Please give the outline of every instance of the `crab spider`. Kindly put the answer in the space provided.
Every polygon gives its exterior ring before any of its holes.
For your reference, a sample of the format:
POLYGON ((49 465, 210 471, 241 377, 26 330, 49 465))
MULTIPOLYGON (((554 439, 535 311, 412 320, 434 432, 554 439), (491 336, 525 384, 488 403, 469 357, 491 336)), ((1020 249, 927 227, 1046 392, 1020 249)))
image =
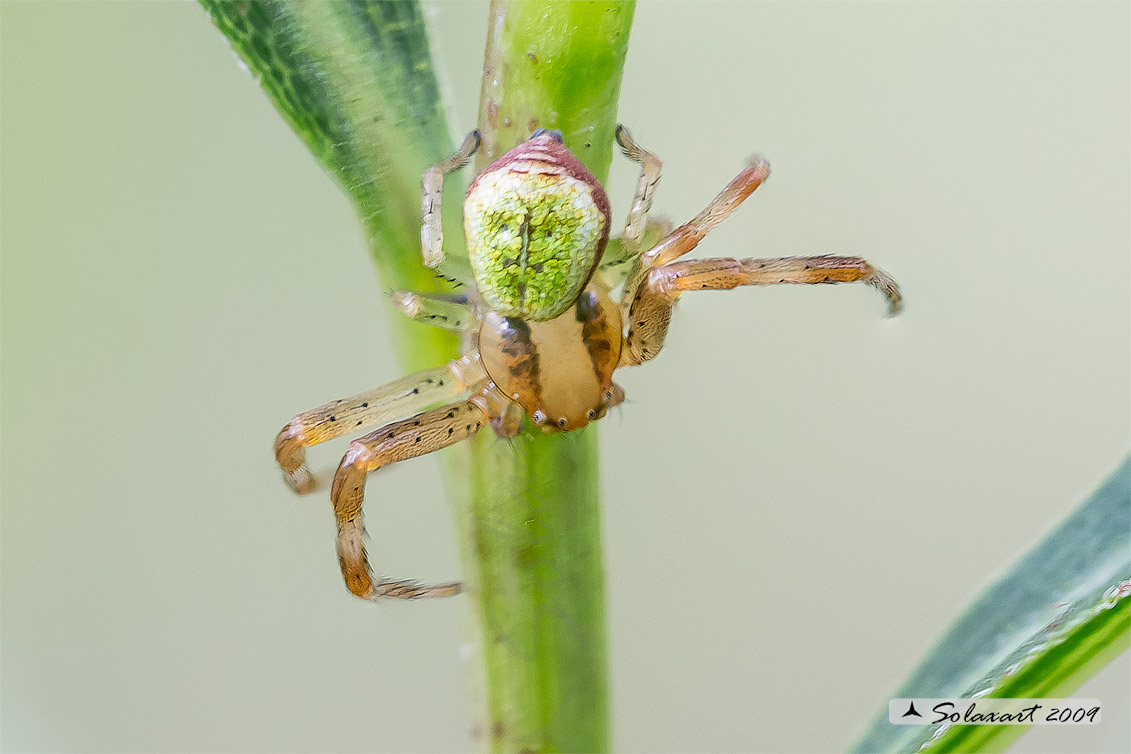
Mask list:
POLYGON ((397 292, 395 306, 411 319, 467 333, 465 353, 444 366, 411 375, 373 390, 302 413, 285 426, 275 441, 275 455, 288 486, 303 495, 317 486, 305 462, 304 448, 369 427, 381 427, 352 442, 333 478, 331 494, 338 527, 337 552, 348 589, 362 599, 438 597, 460 592, 459 583, 428 585, 373 577, 367 560, 361 511, 367 474, 390 464, 429 453, 469 438, 488 425, 501 437, 515 436, 525 415, 546 432, 568 432, 603 417, 625 394, 611 379, 617 367, 638 365, 655 357, 662 348, 675 302, 683 292, 752 285, 863 282, 882 291, 894 316, 900 310, 901 294, 895 279, 861 258, 828 256, 757 259, 716 258, 677 262, 769 177, 769 163, 757 156, 693 219, 647 244, 648 216, 663 164, 656 155, 638 145, 622 125, 615 136, 624 154, 642 168, 623 236, 610 248, 610 208, 604 188, 564 145, 561 132, 541 130, 489 166, 472 181, 463 204, 470 270, 454 268, 444 259, 440 201, 444 176, 466 165, 479 146, 479 132, 471 132, 451 158, 428 169, 423 176, 421 241, 425 265, 464 279, 467 296, 397 292), (611 292, 623 282, 618 301, 611 292))

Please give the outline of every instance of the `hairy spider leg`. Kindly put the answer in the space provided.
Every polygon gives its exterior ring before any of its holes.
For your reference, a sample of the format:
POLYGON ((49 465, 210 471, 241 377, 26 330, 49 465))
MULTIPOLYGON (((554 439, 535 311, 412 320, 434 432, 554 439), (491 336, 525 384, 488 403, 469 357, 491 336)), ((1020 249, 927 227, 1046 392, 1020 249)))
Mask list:
POLYGON ((891 276, 858 257, 817 256, 764 259, 745 259, 721 258, 676 262, 652 268, 632 303, 629 319, 629 329, 620 365, 638 365, 655 357, 662 348, 669 324, 674 303, 683 292, 693 290, 723 290, 748 285, 795 284, 825 284, 862 282, 878 289, 888 300, 890 316, 900 312, 902 298, 898 285, 891 276))
MULTIPOLYGON (((645 246, 645 235, 658 229, 661 240, 671 233, 671 222, 665 219, 655 223, 649 222, 649 214, 653 201, 655 189, 661 177, 663 164, 658 156, 636 143, 628 129, 619 123, 615 133, 616 140, 625 156, 641 166, 641 171, 627 220, 623 237, 610 240, 599 268, 602 278, 611 289, 623 282, 634 289, 642 282, 645 265, 640 253, 645 246)), ((620 303, 622 311, 626 315, 630 298, 622 297, 620 303)))
POLYGON ((673 261, 693 250, 706 235, 726 218, 770 176, 770 165, 761 155, 750 158, 749 166, 740 172, 703 210, 688 222, 678 227, 642 254, 634 265, 626 281, 621 300, 622 310, 629 310, 645 280, 650 269, 673 261))
POLYGON ((750 159, 750 165, 738 174, 704 209, 691 220, 678 228, 642 255, 646 264, 651 267, 669 263, 693 250, 706 235, 734 212, 740 204, 754 192, 770 176, 770 165, 762 156, 755 156, 750 159))
POLYGON ((341 569, 349 590, 360 598, 372 600, 382 597, 406 599, 449 596, 460 592, 459 582, 431 585, 382 578, 375 581, 369 566, 364 541, 362 509, 367 474, 392 463, 424 455, 470 438, 490 421, 495 403, 501 397, 485 380, 474 387, 479 392, 468 400, 423 412, 411 418, 393 423, 352 442, 335 475, 331 492, 338 530, 337 548, 341 569))
POLYGON ((473 355, 468 355, 439 368, 418 372, 349 398, 337 400, 294 417, 278 434, 274 447, 275 456, 287 484, 298 494, 307 494, 317 489, 317 480, 305 463, 305 448, 400 417, 407 416, 435 404, 452 401, 486 375, 473 355))
POLYGON ((521 428, 521 422, 526 413, 520 405, 512 401, 507 401, 501 411, 491 417, 490 422, 492 428, 497 436, 503 439, 509 439, 515 437, 521 428))
POLYGON ((602 282, 607 290, 612 290, 625 281, 640 264, 640 249, 650 247, 672 231, 673 224, 668 217, 649 217, 638 249, 632 246, 621 236, 610 238, 597 269, 596 278, 602 282))
MULTIPOLYGON (((480 135, 478 130, 473 130, 465 138, 458 151, 439 164, 429 167, 422 176, 422 215, 421 238, 423 260, 426 267, 437 268, 444 262, 442 216, 442 193, 444 176, 465 167, 480 145, 480 135)), ((446 271, 441 269, 442 274, 446 271)))
POLYGON ((458 294, 427 294, 408 291, 394 291, 392 298, 394 306, 404 315, 415 321, 453 331, 468 331, 478 324, 478 320, 467 296, 458 294))
POLYGON ((654 192, 662 174, 663 163, 657 155, 636 143, 630 132, 624 125, 618 124, 615 133, 616 140, 626 157, 641 166, 641 171, 631 207, 626 222, 624 234, 624 241, 629 250, 634 252, 639 250, 641 240, 648 223, 648 216, 653 203, 654 192))

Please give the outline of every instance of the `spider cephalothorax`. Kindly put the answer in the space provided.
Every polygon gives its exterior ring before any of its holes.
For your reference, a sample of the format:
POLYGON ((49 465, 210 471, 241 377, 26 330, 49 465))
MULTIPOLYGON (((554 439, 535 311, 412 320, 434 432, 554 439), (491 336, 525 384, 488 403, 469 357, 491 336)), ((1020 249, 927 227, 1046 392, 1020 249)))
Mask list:
MULTIPOLYGON (((562 142, 559 132, 539 131, 476 176, 467 192, 463 214, 471 268, 463 277, 470 293, 464 296, 396 293, 393 301, 407 317, 468 334, 464 355, 448 364, 296 416, 276 437, 275 456, 290 487, 303 494, 318 486, 305 464, 304 448, 367 426, 380 428, 352 442, 335 475, 330 492, 338 524, 338 557, 349 590, 363 599, 444 596, 459 592, 459 583, 432 585, 373 578, 366 555, 361 510, 368 472, 463 441, 489 424, 500 437, 514 436, 526 415, 545 431, 571 431, 601 417, 625 395, 612 379, 616 367, 637 365, 654 358, 662 346, 675 302, 684 291, 732 288, 747 285, 865 282, 886 295, 892 315, 900 310, 901 295, 895 280, 860 257, 717 258, 678 262, 769 176, 769 163, 757 157, 696 217, 675 229, 647 220, 662 164, 654 154, 638 146, 622 126, 616 137, 626 156, 641 165, 641 175, 623 237, 616 239, 618 253, 609 255, 609 204, 603 188, 562 142), (663 237, 644 249, 647 228, 663 237)), ((479 145, 478 133, 472 132, 454 156, 424 172, 421 239, 425 264, 437 268, 445 264, 440 216, 443 176, 466 165, 479 145)))

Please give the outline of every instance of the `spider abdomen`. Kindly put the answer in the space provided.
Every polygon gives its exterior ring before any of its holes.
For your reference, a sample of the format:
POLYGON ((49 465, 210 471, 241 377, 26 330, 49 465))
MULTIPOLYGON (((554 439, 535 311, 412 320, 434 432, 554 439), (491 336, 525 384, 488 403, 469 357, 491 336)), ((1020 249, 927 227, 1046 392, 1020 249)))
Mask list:
POLYGON ((599 261, 609 235, 609 206, 603 189, 590 172, 551 133, 534 137, 501 157, 474 180, 464 201, 464 225, 470 260, 477 288, 487 306, 505 316, 547 322, 561 315, 577 297, 599 261))
POLYGON ((484 319, 478 339, 483 366, 499 390, 508 398, 518 403, 534 421, 548 431, 567 431, 576 429, 604 415, 612 397, 612 374, 619 361, 622 342, 622 321, 620 309, 600 287, 591 285, 564 314, 552 320, 539 322, 504 316, 492 310, 484 319))

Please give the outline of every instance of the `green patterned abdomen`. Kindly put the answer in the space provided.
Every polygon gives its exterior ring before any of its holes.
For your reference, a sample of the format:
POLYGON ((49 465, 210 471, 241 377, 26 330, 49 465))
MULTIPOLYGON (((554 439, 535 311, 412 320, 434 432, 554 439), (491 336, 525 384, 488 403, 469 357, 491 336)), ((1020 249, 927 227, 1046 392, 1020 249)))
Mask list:
POLYGON ((606 219, 594 199, 591 187, 582 181, 559 172, 542 172, 542 164, 515 162, 479 177, 465 199, 464 221, 470 259, 478 289, 488 307, 503 315, 541 321, 556 318, 573 304, 597 260, 600 243, 604 236, 606 219))

